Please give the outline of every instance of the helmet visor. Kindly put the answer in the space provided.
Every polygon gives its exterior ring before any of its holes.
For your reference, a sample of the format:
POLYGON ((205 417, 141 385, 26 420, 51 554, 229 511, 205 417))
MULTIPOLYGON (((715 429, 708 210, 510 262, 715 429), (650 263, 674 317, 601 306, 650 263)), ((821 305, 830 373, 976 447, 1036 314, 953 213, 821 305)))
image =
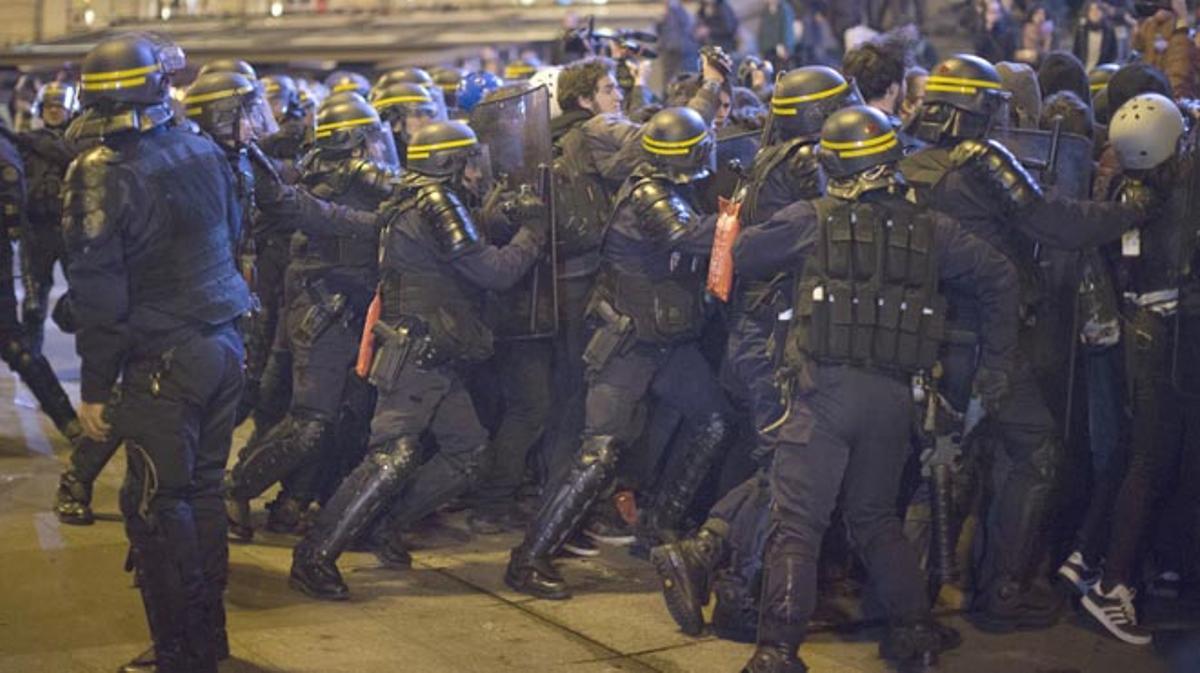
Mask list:
POLYGON ((390 129, 382 124, 372 124, 364 127, 361 146, 362 157, 374 162, 393 168, 398 169, 400 165, 393 135, 390 129))
POLYGON ((244 142, 260 140, 278 132, 279 128, 272 110, 267 101, 261 96, 254 96, 243 101, 240 132, 244 142))

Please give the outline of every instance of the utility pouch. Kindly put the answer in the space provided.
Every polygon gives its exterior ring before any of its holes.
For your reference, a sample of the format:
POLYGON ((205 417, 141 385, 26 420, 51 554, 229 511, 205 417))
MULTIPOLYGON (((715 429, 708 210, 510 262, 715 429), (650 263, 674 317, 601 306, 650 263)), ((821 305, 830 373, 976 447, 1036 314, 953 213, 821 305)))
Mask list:
POLYGON ((311 345, 341 316, 345 309, 347 301, 346 295, 339 293, 329 293, 323 283, 318 282, 308 287, 308 291, 315 300, 313 304, 305 313, 298 327, 295 337, 298 342, 303 345, 311 345))
POLYGON ((418 335, 413 324, 402 324, 393 329, 382 322, 377 322, 372 328, 372 332, 380 345, 376 353, 366 380, 382 392, 388 393, 394 390, 400 375, 408 363, 417 359, 420 354, 422 343, 427 340, 427 335, 418 335))
POLYGON ((593 313, 604 322, 593 334, 583 354, 583 359, 588 372, 599 372, 615 355, 623 351, 630 342, 634 327, 633 322, 629 317, 617 313, 606 300, 599 300, 593 304, 593 313))

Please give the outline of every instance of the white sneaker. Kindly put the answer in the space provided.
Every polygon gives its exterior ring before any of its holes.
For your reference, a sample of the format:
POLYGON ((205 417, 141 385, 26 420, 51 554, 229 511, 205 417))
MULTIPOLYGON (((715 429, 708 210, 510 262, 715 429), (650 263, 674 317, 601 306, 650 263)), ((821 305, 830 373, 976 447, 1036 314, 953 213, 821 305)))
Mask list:
POLYGON ((1089 590, 1082 600, 1083 607, 1113 635, 1124 642, 1135 645, 1149 645, 1152 640, 1150 632, 1138 625, 1136 611, 1133 602, 1136 593, 1124 584, 1118 585, 1106 594, 1102 592, 1102 586, 1098 584, 1089 590))
POLYGON ((1079 551, 1075 551, 1068 558, 1056 571, 1059 576, 1074 586, 1081 596, 1085 596, 1100 580, 1101 574, 1099 570, 1088 565, 1079 551))

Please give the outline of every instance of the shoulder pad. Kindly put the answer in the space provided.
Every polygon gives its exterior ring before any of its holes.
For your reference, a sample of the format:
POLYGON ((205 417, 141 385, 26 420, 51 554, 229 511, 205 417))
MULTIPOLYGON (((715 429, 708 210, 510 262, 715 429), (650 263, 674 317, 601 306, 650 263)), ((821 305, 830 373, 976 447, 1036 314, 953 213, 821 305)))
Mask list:
POLYGON ((685 234, 696 218, 696 214, 692 208, 669 184, 655 178, 642 178, 635 183, 630 194, 630 200, 637 216, 637 224, 641 232, 650 239, 672 241, 676 240, 685 234))
POLYGON ((112 222, 126 205, 130 196, 122 186, 117 165, 119 161, 119 153, 105 145, 98 145, 82 152, 71 164, 66 174, 62 224, 64 236, 70 245, 96 240, 110 231, 112 222))
POLYGON ((427 222, 441 252, 447 255, 457 255, 467 250, 479 241, 479 237, 469 213, 455 192, 441 182, 419 186, 416 198, 417 205, 427 222))

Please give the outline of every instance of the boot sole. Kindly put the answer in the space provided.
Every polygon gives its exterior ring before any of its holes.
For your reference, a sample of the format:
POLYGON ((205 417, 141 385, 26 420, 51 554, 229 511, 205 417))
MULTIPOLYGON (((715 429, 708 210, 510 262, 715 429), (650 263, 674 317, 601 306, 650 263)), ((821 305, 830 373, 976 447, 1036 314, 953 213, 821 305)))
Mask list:
POLYGON ((317 592, 310 587, 305 583, 292 577, 289 577, 288 583, 291 588, 300 592, 314 599, 328 601, 347 601, 349 598, 349 592, 333 594, 323 593, 317 592))
POLYGON ((568 589, 564 589, 558 592, 543 592, 525 585, 515 579, 506 571, 504 578, 505 584, 511 589, 522 594, 531 596, 539 599, 559 601, 570 599, 572 596, 568 589))
POLYGON ((1111 624, 1100 607, 1085 597, 1081 602, 1083 606, 1090 616, 1109 632, 1113 636, 1119 640, 1128 644, 1138 646, 1145 646, 1151 644, 1152 637, 1148 635, 1143 638, 1125 633, 1111 624))
POLYGON ((94 515, 78 516, 67 515, 56 512, 56 516, 60 523, 75 526, 89 526, 95 523, 94 515))
POLYGON ((700 636, 704 625, 701 608, 692 609, 681 580, 686 575, 681 570, 674 554, 662 547, 650 550, 650 559, 661 581, 663 596, 669 613, 683 632, 690 636, 700 636))

